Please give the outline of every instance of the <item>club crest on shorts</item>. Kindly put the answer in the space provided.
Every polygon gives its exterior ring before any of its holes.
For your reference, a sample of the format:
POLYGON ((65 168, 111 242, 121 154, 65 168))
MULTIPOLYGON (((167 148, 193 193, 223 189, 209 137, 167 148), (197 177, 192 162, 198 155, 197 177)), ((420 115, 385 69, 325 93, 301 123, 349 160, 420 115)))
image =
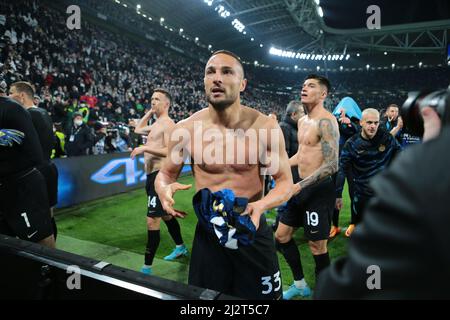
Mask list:
POLYGON ((385 145, 381 144, 378 149, 380 152, 384 152, 386 148, 385 145))

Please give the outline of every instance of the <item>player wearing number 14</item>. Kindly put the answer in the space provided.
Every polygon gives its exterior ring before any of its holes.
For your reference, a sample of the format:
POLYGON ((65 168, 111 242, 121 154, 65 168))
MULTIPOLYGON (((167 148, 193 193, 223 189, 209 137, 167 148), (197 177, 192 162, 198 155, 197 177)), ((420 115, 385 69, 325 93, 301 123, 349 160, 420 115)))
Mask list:
POLYGON ((163 89, 155 89, 151 98, 151 110, 147 112, 137 125, 135 131, 138 134, 147 134, 147 141, 146 145, 135 148, 131 154, 131 159, 143 153, 145 161, 145 170, 147 174, 146 188, 148 199, 147 223, 148 231, 148 238, 146 248, 144 265, 141 270, 145 274, 152 274, 152 263, 160 242, 160 221, 163 220, 167 226, 169 232, 176 245, 172 253, 165 257, 164 260, 171 261, 179 257, 188 255, 188 251, 183 242, 181 234, 180 226, 177 220, 163 210, 162 206, 154 186, 155 179, 160 169, 163 160, 167 155, 169 135, 175 124, 168 116, 168 112, 172 99, 169 93, 163 89), (148 125, 149 120, 154 115, 157 119, 153 124, 148 125))

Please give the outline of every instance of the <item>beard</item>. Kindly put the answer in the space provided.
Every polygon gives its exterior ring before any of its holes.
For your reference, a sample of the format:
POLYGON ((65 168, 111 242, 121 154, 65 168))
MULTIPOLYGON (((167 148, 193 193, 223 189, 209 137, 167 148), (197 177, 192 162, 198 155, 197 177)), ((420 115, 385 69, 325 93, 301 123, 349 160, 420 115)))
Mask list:
POLYGON ((224 94, 224 96, 226 97, 217 99, 213 98, 213 94, 212 93, 208 95, 207 94, 207 99, 208 103, 212 105, 214 109, 218 111, 222 111, 226 109, 230 106, 238 99, 238 95, 233 96, 228 94, 224 94))

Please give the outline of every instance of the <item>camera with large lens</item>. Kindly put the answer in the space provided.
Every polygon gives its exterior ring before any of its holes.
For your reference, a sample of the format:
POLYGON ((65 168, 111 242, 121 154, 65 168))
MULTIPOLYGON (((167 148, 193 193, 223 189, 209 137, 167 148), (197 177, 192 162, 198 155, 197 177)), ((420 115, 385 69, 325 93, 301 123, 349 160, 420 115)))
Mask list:
POLYGON ((401 115, 406 128, 410 134, 420 137, 422 137, 424 133, 424 125, 421 110, 425 107, 430 107, 434 109, 440 117, 443 126, 450 124, 450 87, 446 90, 435 91, 427 90, 417 92, 410 92, 407 99, 404 103, 401 109, 401 115))

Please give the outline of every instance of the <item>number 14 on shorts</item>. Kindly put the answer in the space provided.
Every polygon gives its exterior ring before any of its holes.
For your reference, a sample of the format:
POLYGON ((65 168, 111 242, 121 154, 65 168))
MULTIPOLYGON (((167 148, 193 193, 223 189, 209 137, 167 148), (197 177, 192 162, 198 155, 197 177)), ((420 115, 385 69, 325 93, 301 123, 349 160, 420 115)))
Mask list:
POLYGON ((278 271, 272 276, 266 276, 261 278, 263 287, 262 294, 269 294, 273 292, 279 291, 281 287, 281 284, 280 271, 278 271))
POLYGON ((156 207, 156 196, 148 196, 148 207, 150 207, 150 206, 154 208, 156 207))

